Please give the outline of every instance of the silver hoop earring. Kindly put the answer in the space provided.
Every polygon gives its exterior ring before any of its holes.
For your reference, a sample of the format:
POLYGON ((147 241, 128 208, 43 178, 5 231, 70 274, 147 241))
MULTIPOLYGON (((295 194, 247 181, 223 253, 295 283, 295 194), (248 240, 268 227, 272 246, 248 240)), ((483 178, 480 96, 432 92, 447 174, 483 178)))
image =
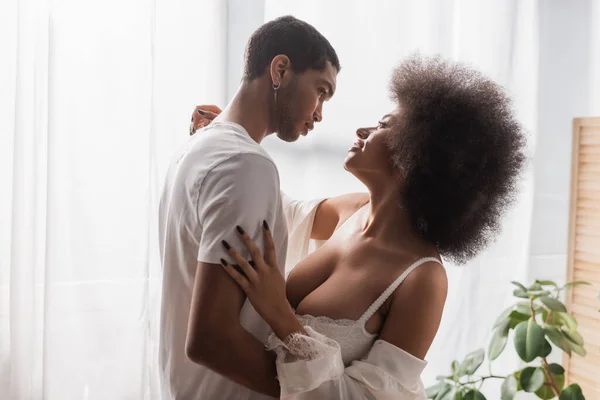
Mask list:
POLYGON ((279 90, 279 89, 281 85, 281 84, 279 81, 276 85, 274 82, 272 86, 275 91, 279 90))

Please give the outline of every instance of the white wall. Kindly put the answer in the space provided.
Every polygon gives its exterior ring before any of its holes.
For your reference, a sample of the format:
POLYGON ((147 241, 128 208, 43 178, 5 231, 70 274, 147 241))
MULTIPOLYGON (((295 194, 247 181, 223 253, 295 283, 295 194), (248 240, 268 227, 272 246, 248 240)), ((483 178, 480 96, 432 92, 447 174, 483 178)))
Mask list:
POLYGON ((600 53, 600 48, 593 51, 592 28, 596 25, 596 36, 600 21, 593 22, 589 15, 598 15, 598 4, 592 0, 563 1, 559 0, 546 0, 539 3, 540 50, 539 59, 539 116, 537 142, 533 165, 535 184, 532 227, 530 246, 530 279, 543 278, 565 280, 568 227, 572 121, 573 117, 600 115, 599 104, 592 105, 594 98, 589 86, 600 77, 600 70, 592 68, 592 55, 600 53))

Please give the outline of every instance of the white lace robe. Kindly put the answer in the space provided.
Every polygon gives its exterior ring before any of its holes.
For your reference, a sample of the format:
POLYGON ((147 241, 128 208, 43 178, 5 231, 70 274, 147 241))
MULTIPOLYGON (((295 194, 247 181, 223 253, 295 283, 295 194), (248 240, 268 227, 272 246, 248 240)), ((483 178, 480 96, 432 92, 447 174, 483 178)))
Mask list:
MULTIPOLYGON (((266 346, 277 353, 277 369, 282 399, 332 399, 374 399, 378 400, 397 399, 403 400, 426 399, 425 391, 420 376, 426 362, 383 340, 376 340, 368 353, 363 359, 354 361, 345 368, 338 342, 319 333, 306 326, 308 336, 295 334, 285 344, 272 334, 266 346)), ((310 239, 316 208, 321 200, 305 201, 295 201, 282 193, 289 234, 289 240, 286 269, 286 276, 297 263, 322 244, 310 239)))

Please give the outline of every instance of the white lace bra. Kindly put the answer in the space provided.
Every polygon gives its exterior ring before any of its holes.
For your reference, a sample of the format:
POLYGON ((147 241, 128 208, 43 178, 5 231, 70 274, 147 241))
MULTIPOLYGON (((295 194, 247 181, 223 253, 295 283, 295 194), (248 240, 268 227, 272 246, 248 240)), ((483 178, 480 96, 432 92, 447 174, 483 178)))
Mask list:
POLYGON ((371 305, 358 320, 342 319, 334 319, 322 316, 302 315, 296 315, 304 326, 310 326, 313 330, 334 340, 339 343, 341 350, 342 358, 345 366, 347 366, 353 361, 364 357, 372 346, 378 334, 372 334, 365 330, 365 324, 404 280, 409 273, 419 266, 426 262, 436 262, 441 264, 436 258, 430 257, 420 259, 407 268, 371 305))

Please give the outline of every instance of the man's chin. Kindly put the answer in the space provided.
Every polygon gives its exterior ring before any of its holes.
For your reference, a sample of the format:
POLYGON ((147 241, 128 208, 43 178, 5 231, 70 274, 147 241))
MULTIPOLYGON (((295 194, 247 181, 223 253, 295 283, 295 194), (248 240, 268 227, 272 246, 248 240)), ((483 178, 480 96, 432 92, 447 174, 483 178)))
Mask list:
POLYGON ((300 133, 281 132, 277 132, 277 137, 282 140, 286 142, 294 142, 298 140, 300 136, 300 133))

